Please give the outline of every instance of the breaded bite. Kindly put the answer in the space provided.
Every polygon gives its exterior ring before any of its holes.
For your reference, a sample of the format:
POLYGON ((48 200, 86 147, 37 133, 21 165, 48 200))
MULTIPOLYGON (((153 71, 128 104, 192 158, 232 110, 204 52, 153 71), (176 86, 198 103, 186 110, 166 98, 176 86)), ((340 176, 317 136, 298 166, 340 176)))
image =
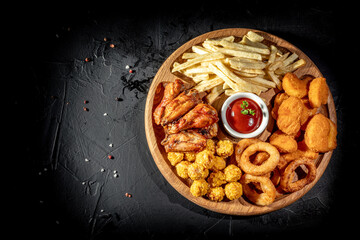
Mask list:
POLYGON ((293 73, 286 73, 283 78, 282 82, 282 86, 285 92, 290 96, 299 97, 297 98, 302 98, 306 96, 308 92, 307 85, 308 82, 305 80, 301 80, 293 73))
POLYGON ((217 143, 216 148, 216 153, 220 156, 224 158, 228 157, 232 155, 234 150, 234 144, 229 140, 221 140, 217 143))
POLYGON ((225 195, 225 192, 223 188, 221 187, 213 187, 215 188, 210 188, 206 195, 207 195, 208 199, 213 200, 211 201, 215 201, 217 202, 222 201, 225 195))
POLYGON ((224 169, 225 179, 228 182, 233 182, 238 181, 241 177, 242 174, 241 169, 233 164, 230 164, 224 169))
POLYGON ((336 148, 336 137, 337 133, 336 126, 333 122, 322 114, 317 114, 312 118, 307 125, 305 132, 304 139, 305 143, 312 151, 317 152, 326 152, 335 148, 336 148))
POLYGON ((300 99, 296 97, 290 96, 290 97, 282 102, 280 106, 278 111, 277 124, 278 128, 283 132, 289 135, 293 135, 297 134, 300 129, 300 121, 301 113, 303 110, 303 104, 300 99))
POLYGON ((319 77, 321 78, 316 78, 314 79, 310 82, 308 95, 310 104, 313 108, 317 108, 321 106, 322 104, 326 104, 328 99, 329 94, 329 90, 328 86, 326 82, 326 78, 325 78, 319 77))
POLYGON ((189 177, 188 174, 188 167, 191 163, 187 161, 182 161, 175 166, 177 174, 178 174, 178 176, 184 179, 187 179, 189 177))
POLYGON ((285 93, 278 93, 275 98, 274 101, 274 105, 271 112, 273 118, 276 120, 278 115, 278 111, 279 107, 283 101, 289 98, 289 97, 290 96, 285 93))
POLYGON ((188 176, 193 180, 197 180, 206 178, 209 174, 209 170, 207 169, 202 165, 195 163, 193 163, 189 165, 187 169, 188 171, 188 176))
POLYGON ((275 131, 270 137, 270 141, 268 141, 280 151, 278 152, 284 153, 288 153, 296 151, 298 147, 297 144, 297 142, 293 137, 288 135, 284 133, 279 130, 275 131))
POLYGON ((198 197, 205 195, 208 191, 209 187, 209 184, 203 179, 199 179, 201 180, 195 180, 192 184, 190 188, 190 192, 193 196, 198 197))
POLYGON ((234 200, 237 199, 241 197, 243 193, 242 185, 238 182, 231 182, 225 185, 225 193, 226 197, 230 200, 234 200))

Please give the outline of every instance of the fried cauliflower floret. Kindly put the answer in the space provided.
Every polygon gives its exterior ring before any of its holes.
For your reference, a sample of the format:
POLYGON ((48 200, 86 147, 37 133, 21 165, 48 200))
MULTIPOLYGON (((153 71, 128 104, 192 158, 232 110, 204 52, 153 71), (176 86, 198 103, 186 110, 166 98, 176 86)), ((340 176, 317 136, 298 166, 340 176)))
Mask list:
POLYGON ((206 194, 209 188, 209 186, 207 182, 203 179, 199 179, 201 180, 195 180, 192 184, 190 188, 190 191, 193 196, 198 197, 202 196, 206 194))
POLYGON ((196 157, 196 153, 194 152, 186 152, 184 157, 186 158, 184 159, 188 161, 191 162, 195 161, 196 157))
POLYGON ((224 158, 228 157, 232 155, 234 150, 233 143, 229 140, 220 140, 217 144, 216 148, 216 152, 218 156, 220 156, 224 158))
POLYGON ((225 179, 228 182, 233 182, 238 181, 241 177, 242 173, 239 167, 235 166, 234 164, 230 164, 224 169, 225 179))
POLYGON ((213 153, 206 149, 196 154, 196 158, 195 162, 198 164, 203 166, 208 169, 212 168, 214 164, 214 157, 213 153))
POLYGON ((224 158, 218 156, 214 156, 214 163, 211 169, 209 170, 217 171, 222 170, 226 167, 226 163, 225 159, 222 159, 224 158))
POLYGON ((221 186, 221 185, 226 183, 225 176, 226 175, 222 172, 221 171, 217 172, 212 172, 208 178, 207 181, 211 187, 216 187, 221 186))
POLYGON ((188 167, 191 163, 187 161, 182 161, 175 166, 177 174, 178 174, 178 176, 184 179, 187 179, 189 177, 188 174, 188 167))
POLYGON ((215 141, 211 139, 207 139, 206 146, 205 150, 206 149, 213 153, 214 155, 216 151, 216 145, 215 141))
POLYGON ((174 166, 183 160, 184 156, 185 155, 181 152, 168 152, 167 157, 170 162, 172 166, 174 166))
POLYGON ((241 197, 243 193, 242 186, 239 182, 231 182, 225 185, 225 193, 226 197, 230 200, 234 200, 239 198, 241 197))
POLYGON ((212 200, 213 201, 218 201, 216 202, 222 201, 225 195, 225 192, 223 188, 221 187, 213 187, 215 188, 210 188, 207 193, 206 196, 207 194, 208 199, 212 200))
POLYGON ((188 166, 188 176, 193 180, 197 180, 206 178, 209 174, 209 170, 207 169, 203 166, 196 163, 193 163, 188 166))

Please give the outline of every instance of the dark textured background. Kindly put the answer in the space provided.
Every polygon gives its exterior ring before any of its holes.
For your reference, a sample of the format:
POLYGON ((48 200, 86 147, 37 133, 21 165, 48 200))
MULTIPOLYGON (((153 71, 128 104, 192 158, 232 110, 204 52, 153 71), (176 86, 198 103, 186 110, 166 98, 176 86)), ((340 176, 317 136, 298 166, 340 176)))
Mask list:
POLYGON ((352 118, 346 108, 346 101, 353 92, 344 82, 351 82, 344 74, 344 56, 342 50, 350 45, 338 42, 338 37, 346 36, 346 32, 337 28, 340 18, 337 3, 318 4, 314 2, 289 3, 252 1, 232 3, 223 1, 208 3, 189 3, 192 7, 176 6, 171 2, 128 2, 124 3, 106 2, 77 6, 73 4, 57 3, 46 5, 23 5, 17 11, 20 21, 10 18, 11 33, 6 36, 15 59, 10 61, 12 75, 11 88, 2 90, 9 93, 10 120, 14 125, 9 142, 11 146, 11 186, 8 192, 9 200, 16 207, 7 207, 13 217, 7 221, 14 227, 13 235, 23 234, 40 239, 109 239, 113 237, 128 239, 137 236, 156 239, 163 236, 185 239, 241 237, 291 239, 312 234, 316 236, 339 233, 349 234, 352 221, 345 221, 345 215, 357 209, 345 199, 344 186, 348 186, 346 179, 351 149, 359 145, 345 137, 346 132, 359 133, 359 128, 351 128, 345 122, 352 118), (315 187, 302 198, 288 207, 265 215, 245 217, 219 214, 199 207, 178 194, 165 180, 157 168, 148 149, 144 129, 144 111, 147 91, 156 72, 167 57, 180 46, 192 38, 209 31, 232 27, 254 28, 271 33, 287 40, 297 46, 311 58, 326 78, 334 98, 338 119, 338 145, 324 174, 315 187), (135 71, 131 74, 124 68, 127 64, 135 71), (126 197, 124 193, 131 193, 131 198, 126 197), (119 177, 113 177, 116 170, 119 177), (111 153, 113 159, 106 158, 111 153))

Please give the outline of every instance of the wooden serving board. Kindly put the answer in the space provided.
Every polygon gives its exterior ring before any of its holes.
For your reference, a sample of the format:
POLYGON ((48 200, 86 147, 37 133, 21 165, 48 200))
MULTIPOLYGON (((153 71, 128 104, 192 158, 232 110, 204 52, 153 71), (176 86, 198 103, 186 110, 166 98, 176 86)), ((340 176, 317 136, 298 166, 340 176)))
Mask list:
MULTIPOLYGON (((164 132, 162 127, 154 124, 152 114, 154 109, 161 100, 163 92, 162 82, 172 82, 177 78, 183 78, 183 76, 171 73, 172 66, 175 61, 181 61, 181 55, 185 52, 190 51, 191 47, 201 43, 208 38, 213 38, 229 36, 241 37, 251 30, 261 35, 265 38, 264 42, 276 45, 280 50, 294 52, 301 58, 306 61, 306 65, 295 71, 296 76, 310 75, 314 77, 321 77, 323 76, 315 64, 299 49, 285 40, 268 33, 252 29, 236 28, 212 31, 199 36, 187 42, 170 55, 160 68, 153 80, 149 90, 146 102, 145 115, 145 128, 148 145, 155 162, 162 174, 171 185, 182 195, 189 200, 200 206, 213 211, 226 214, 237 215, 256 215, 274 211, 287 206, 299 199, 313 187, 323 174, 331 158, 332 151, 320 155, 316 161, 317 169, 317 174, 316 178, 313 182, 302 189, 296 192, 284 195, 276 200, 271 204, 267 206, 258 206, 253 204, 242 197, 233 201, 214 202, 202 197, 195 197, 191 194, 189 189, 191 181, 184 180, 177 176, 175 169, 167 159, 167 155, 163 147, 160 143, 164 137, 164 132)), ((334 102, 330 92, 327 104, 322 106, 319 111, 336 123, 336 112, 334 102)), ((271 102, 276 93, 273 89, 260 95, 265 100, 271 112, 271 102)), ((271 119, 267 129, 259 138, 265 141, 271 133, 275 121, 271 119)), ((221 121, 219 123, 220 129, 218 135, 219 140, 226 138, 236 142, 240 139, 233 139, 223 130, 221 121)), ((223 93, 212 105, 219 111, 223 102, 225 101, 226 97, 223 93)))

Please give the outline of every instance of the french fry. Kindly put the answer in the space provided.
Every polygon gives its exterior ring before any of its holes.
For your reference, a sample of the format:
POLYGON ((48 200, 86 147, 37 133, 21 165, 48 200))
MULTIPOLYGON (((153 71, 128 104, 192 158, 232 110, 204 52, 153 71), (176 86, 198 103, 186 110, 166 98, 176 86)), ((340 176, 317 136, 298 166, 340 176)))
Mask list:
POLYGON ((173 72, 179 71, 199 63, 203 61, 210 61, 214 60, 221 59, 225 58, 224 54, 217 52, 215 53, 209 53, 201 55, 200 56, 189 60, 173 68, 172 71, 173 72))
POLYGON ((292 72, 306 64, 306 61, 302 59, 296 60, 300 57, 295 53, 287 52, 284 55, 275 45, 268 46, 263 43, 264 37, 257 33, 250 31, 240 41, 235 42, 235 36, 220 37, 213 39, 207 39, 199 45, 192 46, 192 52, 186 52, 181 56, 186 61, 182 63, 174 62, 172 72, 179 72, 193 79, 196 84, 194 88, 200 91, 208 91, 208 101, 212 102, 221 94, 231 95, 237 92, 252 92, 259 95, 261 92, 265 92, 270 88, 275 88, 282 89, 281 80, 284 74, 288 72, 292 72))

